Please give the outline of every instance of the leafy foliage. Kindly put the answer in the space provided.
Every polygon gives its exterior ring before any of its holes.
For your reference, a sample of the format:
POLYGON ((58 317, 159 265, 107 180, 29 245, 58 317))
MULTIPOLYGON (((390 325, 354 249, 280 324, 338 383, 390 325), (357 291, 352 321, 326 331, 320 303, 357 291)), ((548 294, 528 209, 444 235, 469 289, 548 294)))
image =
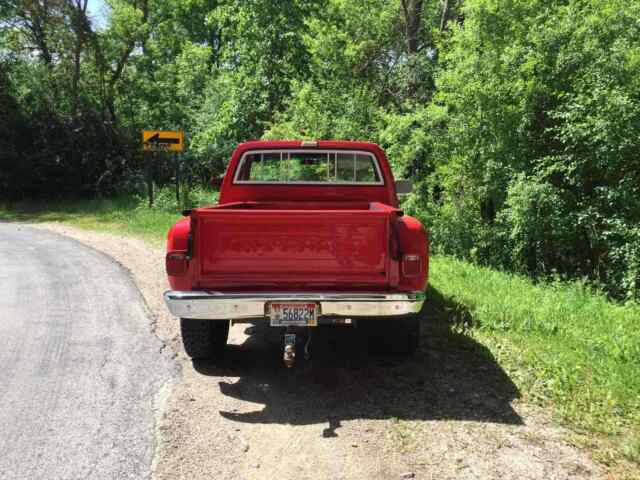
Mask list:
MULTIPOLYGON (((585 278, 620 299, 640 299, 640 6, 638 2, 579 0, 552 3, 539 0, 470 0, 462 1, 386 0, 108 0, 108 19, 99 28, 88 15, 86 0, 6 0, 0 9, 0 187, 3 198, 105 196, 144 191, 144 163, 138 139, 142 128, 184 129, 189 147, 181 160, 181 179, 187 191, 223 171, 232 149, 241 141, 258 138, 336 138, 374 140, 387 149, 397 177, 414 179, 416 188, 403 207, 426 222, 435 250, 541 278, 585 278)), ((175 160, 161 155, 155 162, 155 179, 161 186, 175 183, 175 160)))
POLYGON ((616 295, 638 298, 637 228, 640 221, 640 145, 637 140, 640 129, 640 95, 637 87, 639 44, 638 4, 592 0, 571 2, 549 6, 548 2, 522 1, 509 3, 510 15, 505 15, 498 2, 466 2, 464 26, 454 27, 441 56, 443 63, 433 104, 446 108, 444 141, 436 144, 432 182, 444 188, 440 204, 444 210, 449 203, 461 202, 474 211, 483 224, 473 228, 472 237, 478 251, 448 243, 449 232, 438 236, 444 248, 459 255, 537 275, 549 276, 586 277, 603 285, 616 295))

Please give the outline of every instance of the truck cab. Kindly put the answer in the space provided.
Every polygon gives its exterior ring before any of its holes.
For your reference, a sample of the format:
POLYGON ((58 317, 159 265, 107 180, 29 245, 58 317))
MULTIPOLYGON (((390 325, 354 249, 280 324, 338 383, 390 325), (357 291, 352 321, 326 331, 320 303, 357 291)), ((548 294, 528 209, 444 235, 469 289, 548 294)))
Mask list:
POLYGON ((428 234, 417 220, 404 214, 399 207, 394 178, 384 152, 373 143, 338 141, 255 141, 238 145, 221 182, 219 204, 184 212, 188 215, 173 226, 168 235, 166 265, 171 290, 164 294, 165 301, 172 314, 181 319, 181 328, 185 349, 192 358, 217 358, 224 350, 231 321, 267 321, 272 327, 281 328, 289 335, 285 340, 285 364, 287 345, 295 352, 295 342, 290 332, 328 325, 351 325, 376 336, 393 337, 396 348, 410 354, 417 346, 419 321, 416 315, 422 307, 428 272, 428 234))

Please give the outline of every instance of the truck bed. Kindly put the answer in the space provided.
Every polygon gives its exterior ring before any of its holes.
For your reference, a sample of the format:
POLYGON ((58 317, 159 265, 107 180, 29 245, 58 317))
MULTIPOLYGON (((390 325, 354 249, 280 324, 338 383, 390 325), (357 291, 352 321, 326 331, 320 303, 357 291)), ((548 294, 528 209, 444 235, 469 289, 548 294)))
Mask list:
POLYGON ((267 203, 252 202, 222 205, 192 210, 193 256, 196 266, 196 277, 199 288, 222 290, 281 290, 304 289, 341 290, 347 287, 351 290, 367 289, 376 290, 386 288, 391 280, 392 259, 390 254, 393 223, 400 210, 379 203, 353 202, 328 202, 320 205, 316 202, 271 202, 267 203))

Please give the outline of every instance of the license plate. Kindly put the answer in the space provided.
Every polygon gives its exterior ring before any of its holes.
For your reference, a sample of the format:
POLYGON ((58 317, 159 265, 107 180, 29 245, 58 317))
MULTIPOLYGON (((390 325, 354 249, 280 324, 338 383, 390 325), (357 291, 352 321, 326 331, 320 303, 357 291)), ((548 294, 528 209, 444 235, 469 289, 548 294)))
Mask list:
POLYGON ((314 303, 271 303, 269 306, 270 326, 317 326, 317 305, 314 303))

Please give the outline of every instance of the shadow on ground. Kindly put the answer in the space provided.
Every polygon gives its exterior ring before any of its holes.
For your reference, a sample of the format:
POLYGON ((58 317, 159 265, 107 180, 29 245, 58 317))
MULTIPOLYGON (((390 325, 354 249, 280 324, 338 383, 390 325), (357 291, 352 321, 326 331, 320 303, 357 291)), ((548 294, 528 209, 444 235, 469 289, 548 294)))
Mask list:
POLYGON ((333 436, 341 421, 355 419, 377 419, 430 420, 450 419, 513 424, 522 424, 522 420, 511 407, 511 401, 519 396, 517 388, 486 348, 461 332, 472 323, 472 317, 466 309, 444 297, 437 290, 430 288, 422 316, 422 334, 419 352, 411 359, 391 358, 369 352, 365 341, 356 329, 344 328, 316 329, 313 335, 311 360, 305 362, 301 357, 295 368, 287 370, 281 364, 282 332, 270 328, 264 323, 246 327, 250 336, 242 345, 230 347, 224 359, 217 363, 194 362, 195 369, 202 375, 240 377, 235 383, 219 382, 219 388, 224 395, 264 405, 262 410, 247 413, 221 412, 224 417, 241 422, 291 424, 329 423, 324 436, 333 436))

